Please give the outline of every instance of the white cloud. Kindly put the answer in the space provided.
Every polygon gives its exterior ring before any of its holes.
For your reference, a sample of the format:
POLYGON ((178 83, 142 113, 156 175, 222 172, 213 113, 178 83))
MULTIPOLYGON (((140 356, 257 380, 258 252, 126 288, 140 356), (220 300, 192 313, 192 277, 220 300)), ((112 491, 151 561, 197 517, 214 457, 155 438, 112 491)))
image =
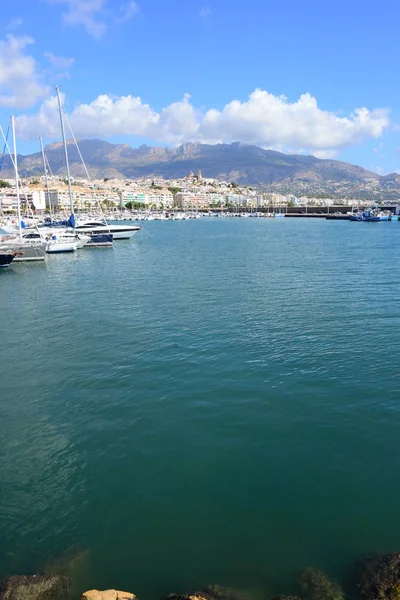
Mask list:
POLYGON ((49 0, 51 4, 61 4, 66 5, 67 11, 63 13, 63 19, 66 24, 71 25, 82 25, 85 27, 89 34, 96 38, 100 38, 106 31, 106 25, 103 19, 106 0, 49 0))
POLYGON ((75 60, 74 58, 70 57, 57 56, 50 52, 45 52, 44 55, 49 61, 52 66, 56 69, 64 70, 69 68, 74 64, 75 60))
MULTIPOLYGON (((129 0, 118 7, 112 9, 107 7, 107 0, 46 0, 51 4, 58 4, 65 5, 67 10, 62 14, 64 22, 69 25, 80 25, 84 26, 89 34, 98 39, 102 37, 106 31, 107 27, 106 23, 111 17, 116 22, 123 23, 130 20, 133 16, 139 12, 139 8, 135 0, 129 0)), ((114 1, 109 4, 113 5, 114 1)))
POLYGON ((207 6, 203 6, 205 7, 202 7, 199 13, 199 16, 203 18, 207 18, 211 13, 211 9, 207 6))
POLYGON ((27 108, 33 105, 41 98, 45 96, 49 93, 49 88, 43 84, 37 63, 33 57, 25 53, 26 47, 35 42, 30 36, 15 36, 9 33, 4 40, 0 40, 0 106, 12 108, 27 108))
POLYGON ((118 22, 125 22, 129 20, 133 17, 139 12, 139 8, 137 4, 134 0, 132 0, 120 6, 116 20, 118 22))
POLYGON ((226 105, 221 111, 212 109, 205 114, 201 127, 202 136, 213 143, 223 141, 230 142, 239 140, 243 142, 268 147, 280 146, 307 149, 311 151, 333 151, 364 142, 367 138, 378 138, 388 124, 387 110, 370 111, 366 108, 358 108, 348 117, 339 117, 333 112, 321 110, 318 106, 316 99, 306 92, 296 102, 290 103, 285 96, 275 96, 263 90, 258 89, 251 94, 246 102, 235 100, 226 105))
MULTIPOLYGON (((221 110, 211 109, 204 114, 196 110, 188 95, 158 112, 138 97, 130 96, 112 97, 108 95, 100 95, 91 103, 77 105, 69 117, 75 133, 81 137, 111 137, 121 135, 128 135, 148 138, 155 142, 169 143, 174 145, 189 141, 199 141, 205 143, 232 142, 237 141, 287 151, 315 154, 324 158, 331 158, 341 149, 363 143, 370 138, 379 138, 389 123, 387 111, 358 108, 349 116, 338 116, 332 112, 320 109, 312 96, 305 94, 292 104, 284 96, 274 96, 263 90, 255 90, 244 103, 234 99, 221 110)), ((24 117, 19 120, 20 135, 29 138, 40 134, 52 137, 58 118, 54 98, 43 103, 38 115, 24 117)))
POLYGON ((6 25, 5 30, 6 31, 10 31, 16 29, 22 25, 22 18, 14 18, 6 25))
POLYGON ((379 145, 372 149, 376 153, 380 152, 383 149, 384 145, 382 141, 379 145))

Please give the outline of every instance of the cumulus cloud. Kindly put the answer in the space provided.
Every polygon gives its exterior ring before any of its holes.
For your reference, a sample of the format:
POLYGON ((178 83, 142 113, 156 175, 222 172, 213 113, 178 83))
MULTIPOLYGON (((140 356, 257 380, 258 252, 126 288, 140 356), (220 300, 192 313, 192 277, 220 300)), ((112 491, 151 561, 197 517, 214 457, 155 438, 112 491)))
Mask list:
POLYGON ((69 25, 82 25, 85 27, 89 34, 96 38, 100 38, 106 31, 106 25, 103 19, 106 0, 49 0, 51 4, 64 4, 67 10, 62 14, 64 22, 69 25))
POLYGON ((387 111, 383 110, 370 111, 366 108, 358 108, 348 117, 339 117, 335 113, 320 109, 315 98, 308 93, 301 95, 297 101, 290 103, 285 96, 275 96, 263 90, 258 89, 253 92, 245 103, 235 100, 226 105, 221 111, 213 109, 206 113, 202 123, 201 132, 204 138, 212 142, 229 141, 238 141, 271 147, 278 145, 312 149, 316 151, 331 151, 361 143, 367 139, 379 137, 388 123, 387 111))
POLYGON ((37 64, 34 58, 26 53, 26 48, 35 41, 30 36, 15 36, 9 33, 4 40, 0 40, 0 106, 12 108, 27 108, 49 93, 49 88, 42 83, 41 75, 37 64))
MULTIPOLYGON (((382 109, 370 110, 364 107, 355 109, 349 116, 338 116, 334 113, 318 107, 316 99, 309 94, 303 94, 296 102, 289 102, 285 96, 275 96, 263 90, 255 90, 244 103, 234 99, 221 110, 211 109, 204 113, 197 111, 193 105, 189 95, 157 112, 149 104, 143 103, 140 97, 129 96, 113 97, 106 95, 99 96, 91 103, 77 105, 69 116, 76 136, 84 137, 129 135, 149 138, 155 142, 169 143, 174 145, 189 141, 199 141, 205 143, 232 142, 237 141, 285 151, 313 153, 325 158, 332 157, 341 149, 362 143, 370 138, 379 138, 389 123, 387 111, 382 109)), ((19 121, 20 134, 26 138, 35 137, 40 134, 52 137, 57 122, 56 105, 53 98, 43 103, 37 115, 22 117, 19 121)))
POLYGON ((118 13, 115 20, 118 22, 125 22, 129 20, 133 17, 139 12, 139 8, 137 4, 134 0, 132 0, 120 6, 118 13))
POLYGON ((72 25, 80 25, 84 26, 88 33, 95 38, 99 39, 103 36, 107 28, 106 24, 110 17, 116 22, 123 23, 129 20, 140 10, 135 0, 129 0, 118 7, 109 8, 113 3, 110 2, 110 6, 107 6, 107 0, 46 0, 51 4, 58 4, 66 6, 66 11, 61 14, 65 24, 72 25))
POLYGON ((70 57, 57 56, 50 52, 45 52, 44 55, 55 69, 59 69, 64 70, 69 68, 74 64, 75 60, 74 58, 70 57))

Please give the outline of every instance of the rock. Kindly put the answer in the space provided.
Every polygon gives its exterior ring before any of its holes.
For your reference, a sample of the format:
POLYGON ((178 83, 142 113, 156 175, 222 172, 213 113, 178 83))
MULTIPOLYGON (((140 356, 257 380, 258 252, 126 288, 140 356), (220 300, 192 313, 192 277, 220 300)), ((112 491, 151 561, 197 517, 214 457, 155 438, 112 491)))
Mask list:
POLYGON ((100 591, 95 589, 82 593, 82 600, 137 600, 137 597, 133 593, 112 589, 100 591))
POLYGON ((246 600, 246 596, 241 592, 233 588, 216 585, 209 585, 204 590, 207 595, 208 596, 216 600, 246 600))
POLYGON ((193 592, 195 593, 184 595, 186 594, 179 594, 173 593, 163 596, 162 600, 210 600, 210 596, 209 598, 205 593, 201 592, 193 592))
POLYGON ((47 574, 45 575, 21 576, 10 576, 1 583, 0 588, 0 600, 56 600, 67 593, 69 585, 69 579, 63 575, 47 574))
POLYGON ((301 572, 299 578, 299 584, 302 594, 306 600, 343 600, 344 596, 341 586, 332 580, 321 570, 311 567, 306 567, 301 572))
POLYGON ((400 553, 396 552, 390 554, 380 555, 371 555, 364 560, 362 569, 360 569, 360 576, 358 585, 360 596, 363 600, 400 600, 400 553))
POLYGON ((133 593, 121 591, 117 590, 117 600, 137 600, 136 596, 133 593))
POLYGON ((210 585, 200 591, 195 591, 188 594, 176 594, 174 593, 165 595, 161 600, 246 600, 245 595, 238 591, 232 588, 229 588, 217 585, 210 585))

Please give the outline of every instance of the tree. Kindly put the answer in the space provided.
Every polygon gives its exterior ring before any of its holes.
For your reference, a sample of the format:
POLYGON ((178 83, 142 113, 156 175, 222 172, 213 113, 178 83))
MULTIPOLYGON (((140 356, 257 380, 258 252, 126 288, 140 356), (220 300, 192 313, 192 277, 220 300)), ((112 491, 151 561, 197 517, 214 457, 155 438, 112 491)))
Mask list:
POLYGON ((231 182, 231 188, 238 188, 238 184, 235 182, 231 182))
POLYGON ((3 180, 0 180, 0 188, 11 188, 11 185, 7 182, 3 180))
POLYGON ((168 187, 168 190, 174 195, 179 192, 181 192, 181 188, 175 187, 168 187))

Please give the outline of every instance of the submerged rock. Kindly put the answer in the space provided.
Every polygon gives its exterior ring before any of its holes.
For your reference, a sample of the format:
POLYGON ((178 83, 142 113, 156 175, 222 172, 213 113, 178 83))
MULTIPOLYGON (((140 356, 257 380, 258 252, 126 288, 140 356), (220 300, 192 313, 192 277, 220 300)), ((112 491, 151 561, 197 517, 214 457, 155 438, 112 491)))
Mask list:
POLYGON ((137 600, 137 597, 133 593, 112 589, 100 591, 96 589, 92 589, 83 593, 81 600, 137 600))
POLYGON ((330 579, 324 572, 316 568, 310 567, 306 567, 300 572, 299 583, 302 595, 307 600, 343 600, 344 596, 343 592, 339 584, 330 579))
POLYGON ((225 587, 218 585, 210 585, 201 590, 186 594, 176 594, 174 593, 165 595, 161 600, 247 600, 246 596, 241 592, 232 588, 225 587))
POLYGON ((193 592, 195 593, 184 595, 186 594, 179 594, 173 593, 163 596, 162 600, 211 600, 211 596, 210 598, 206 593, 200 592, 193 592))
POLYGON ((233 588, 216 585, 211 585, 204 588, 204 591, 207 595, 209 597, 216 600, 246 600, 246 596, 240 591, 233 588))
POLYGON ((359 584, 358 582, 359 596, 364 600, 400 600, 400 553, 396 552, 390 554, 380 555, 370 555, 364 558, 363 562, 359 563, 359 584))
POLYGON ((67 593, 69 585, 69 579, 63 575, 47 574, 45 575, 21 576, 10 576, 1 583, 0 588, 0 600, 56 600, 67 593))

